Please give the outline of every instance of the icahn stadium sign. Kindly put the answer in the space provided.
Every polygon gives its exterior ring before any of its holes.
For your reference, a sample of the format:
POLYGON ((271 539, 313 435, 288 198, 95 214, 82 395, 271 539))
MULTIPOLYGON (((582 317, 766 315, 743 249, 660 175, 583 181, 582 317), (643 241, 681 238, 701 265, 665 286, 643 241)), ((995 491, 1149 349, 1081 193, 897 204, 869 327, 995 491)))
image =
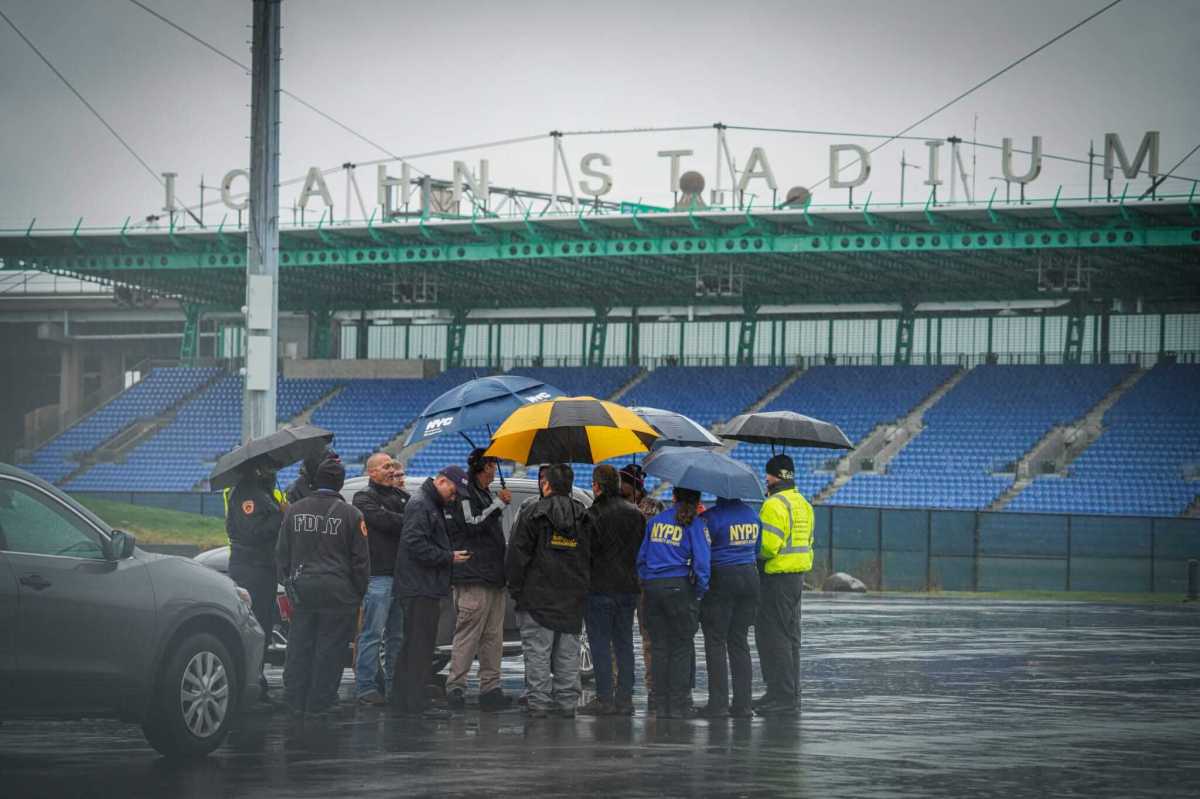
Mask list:
MULTIPOLYGON (((1106 133, 1104 137, 1103 176, 1110 181, 1118 168, 1130 181, 1144 171, 1153 179, 1159 177, 1160 132, 1148 131, 1143 136, 1131 161, 1118 133, 1106 133)), ((871 176, 871 153, 859 144, 830 144, 828 154, 828 186, 833 189, 852 189, 865 184, 871 176)), ((1003 180, 1027 186, 1041 175, 1043 156, 1042 136, 1033 136, 1028 150, 1017 150, 1011 138, 1002 139, 1000 164, 1003 180), (1019 155, 1023 162, 1023 169, 1018 171, 1014 164, 1019 155)), ((411 166, 401 161, 399 176, 391 174, 387 165, 378 164, 376 178, 377 200, 387 218, 399 199, 400 205, 407 205, 414 190, 411 166)), ((578 192, 589 197, 600 198, 613 191, 612 158, 603 152, 590 152, 579 160, 579 171, 585 178, 577 182, 578 192)), ((456 204, 467 187, 478 201, 486 201, 490 191, 489 161, 483 158, 473 171, 465 161, 453 160, 450 180, 451 202, 456 204)), ((779 187, 765 147, 751 148, 737 179, 735 189, 743 193, 753 181, 762 181, 773 192, 779 187)), ((317 167, 310 167, 297 201, 297 208, 305 209, 314 197, 319 197, 325 206, 332 208, 334 203, 323 172, 317 167)), ((220 185, 221 201, 231 210, 244 210, 248 204, 245 193, 235 194, 235 186, 248 180, 248 170, 234 169, 224 175, 220 185)), ((935 187, 943 184, 940 167, 941 148, 948 142, 952 144, 952 159, 961 159, 953 140, 926 140, 927 160, 925 185, 935 187)), ((670 191, 680 191, 681 160, 695 154, 692 149, 658 150, 657 155, 669 162, 670 191)), ((175 173, 164 173, 166 190, 166 210, 175 210, 175 173)), ((556 152, 555 167, 570 175, 560 147, 556 152)))

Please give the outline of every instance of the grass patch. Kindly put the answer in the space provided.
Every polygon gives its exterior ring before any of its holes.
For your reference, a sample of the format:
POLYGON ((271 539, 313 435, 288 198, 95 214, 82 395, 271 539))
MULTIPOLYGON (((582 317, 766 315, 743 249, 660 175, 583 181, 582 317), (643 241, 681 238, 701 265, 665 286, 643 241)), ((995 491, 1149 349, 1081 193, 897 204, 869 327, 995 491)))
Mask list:
POLYGON ((79 502, 91 510, 112 527, 128 531, 136 537, 139 543, 156 544, 186 544, 198 546, 203 550, 226 545, 228 541, 223 519, 178 511, 148 507, 91 498, 78 498, 79 502))

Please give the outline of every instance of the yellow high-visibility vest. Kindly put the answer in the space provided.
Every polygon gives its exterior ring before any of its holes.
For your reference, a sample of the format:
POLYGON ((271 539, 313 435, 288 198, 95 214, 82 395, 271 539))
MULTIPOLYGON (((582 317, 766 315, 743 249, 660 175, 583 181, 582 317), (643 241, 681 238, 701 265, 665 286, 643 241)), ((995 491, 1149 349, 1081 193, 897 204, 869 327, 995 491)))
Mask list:
POLYGON ((809 572, 813 562, 813 539, 814 517, 812 506, 794 487, 774 494, 766 499, 760 509, 761 533, 759 559, 765 561, 764 570, 766 574, 809 572))

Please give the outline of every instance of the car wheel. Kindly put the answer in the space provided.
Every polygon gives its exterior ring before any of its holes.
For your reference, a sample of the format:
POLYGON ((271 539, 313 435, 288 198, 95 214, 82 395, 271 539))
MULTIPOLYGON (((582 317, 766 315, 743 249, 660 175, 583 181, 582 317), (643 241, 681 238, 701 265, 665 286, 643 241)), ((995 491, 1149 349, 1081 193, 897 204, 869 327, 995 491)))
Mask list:
POLYGON ((580 646, 579 675, 582 682, 591 682, 594 678, 594 669, 590 647, 586 633, 580 636, 580 646))
POLYGON ((194 757, 206 755, 220 745, 226 736, 237 707, 237 687, 239 683, 234 662, 223 643, 212 634, 200 633, 188 637, 168 656, 150 712, 143 724, 143 731, 150 744, 159 752, 168 757, 194 757))

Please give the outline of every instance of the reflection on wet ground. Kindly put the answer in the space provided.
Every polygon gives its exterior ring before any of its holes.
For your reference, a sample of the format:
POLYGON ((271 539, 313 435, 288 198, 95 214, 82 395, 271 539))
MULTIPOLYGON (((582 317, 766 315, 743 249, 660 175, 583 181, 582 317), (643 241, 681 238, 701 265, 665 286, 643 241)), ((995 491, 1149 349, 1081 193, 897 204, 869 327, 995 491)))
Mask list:
MULTIPOLYGON (((1198 608, 860 597, 805 597, 803 716, 796 720, 657 721, 640 713, 632 718, 527 721, 516 711, 490 715, 471 710, 449 722, 414 722, 351 706, 324 726, 296 726, 277 713, 248 714, 218 753, 196 764, 173 764, 156 757, 134 727, 113 722, 45 723, 7 722, 0 729, 0 792, 3 796, 212 797, 240 796, 327 797, 418 795, 656 796, 660 795, 891 796, 1195 796, 1200 794, 1200 613, 1198 608)), ((505 689, 515 694, 522 684, 520 660, 505 662, 505 689)), ((706 700, 702 651, 698 661, 696 702, 706 700)))

